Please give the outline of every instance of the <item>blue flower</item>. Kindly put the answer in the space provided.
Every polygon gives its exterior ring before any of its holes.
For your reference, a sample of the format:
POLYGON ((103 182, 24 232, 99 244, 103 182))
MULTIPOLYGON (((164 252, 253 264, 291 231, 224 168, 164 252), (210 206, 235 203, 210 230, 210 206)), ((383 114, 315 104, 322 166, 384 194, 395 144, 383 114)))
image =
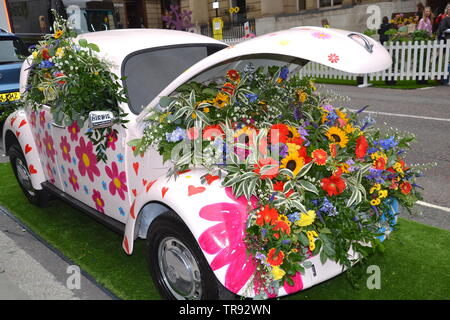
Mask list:
POLYGON ((377 141, 376 140, 374 144, 377 146, 379 146, 384 149, 387 150, 388 150, 397 146, 398 144, 399 143, 394 140, 394 136, 391 136, 390 138, 382 140, 377 141))
POLYGON ((122 153, 119 153, 117 156, 118 162, 121 163, 124 161, 124 157, 122 153))
POLYGON ((77 163, 77 161, 75 157, 72 157, 72 161, 75 166, 77 163))
POLYGON ((289 69, 286 67, 282 67, 280 71, 280 75, 279 76, 282 80, 286 80, 288 76, 289 72, 289 69))
POLYGON ((169 142, 177 142, 183 140, 187 138, 186 131, 186 130, 179 127, 178 127, 171 133, 166 133, 166 140, 169 142))
POLYGON ((102 187, 106 192, 107 188, 107 183, 104 181, 102 181, 102 187))
POLYGON ((255 102, 256 100, 257 102, 258 96, 257 94, 249 93, 250 94, 245 94, 245 96, 249 101, 251 103, 255 102))
POLYGON ((46 69, 50 68, 54 66, 54 63, 47 60, 43 60, 39 65, 40 68, 42 69, 46 69))
POLYGON ((329 216, 335 216, 339 213, 334 205, 329 201, 327 197, 325 197, 322 205, 319 211, 328 215, 329 216))
POLYGON ((64 175, 65 173, 65 169, 64 165, 61 165, 61 170, 64 175))
POLYGON ((292 223, 294 223, 300 219, 300 213, 298 212, 294 212, 296 213, 288 214, 287 216, 288 220, 292 223))
POLYGON ((89 190, 87 186, 85 184, 83 187, 83 191, 84 190, 86 194, 89 194, 89 190))
POLYGON ((125 216, 125 212, 123 208, 121 207, 117 208, 119 209, 119 213, 121 216, 125 216))

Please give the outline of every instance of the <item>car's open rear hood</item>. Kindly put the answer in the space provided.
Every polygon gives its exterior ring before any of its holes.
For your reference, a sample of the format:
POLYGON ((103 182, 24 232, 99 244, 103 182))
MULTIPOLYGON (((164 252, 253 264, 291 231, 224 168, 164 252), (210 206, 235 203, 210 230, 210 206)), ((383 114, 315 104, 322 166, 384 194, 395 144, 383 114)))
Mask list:
POLYGON ((381 44, 370 38, 359 33, 337 29, 313 27, 298 27, 292 29, 271 33, 248 40, 222 50, 202 60, 187 70, 176 79, 153 100, 143 111, 142 116, 158 102, 159 98, 170 94, 179 86, 208 68, 229 60, 245 56, 261 54, 269 54, 289 56, 316 62, 346 72, 358 74, 375 72, 387 69, 392 63, 391 56, 381 44))

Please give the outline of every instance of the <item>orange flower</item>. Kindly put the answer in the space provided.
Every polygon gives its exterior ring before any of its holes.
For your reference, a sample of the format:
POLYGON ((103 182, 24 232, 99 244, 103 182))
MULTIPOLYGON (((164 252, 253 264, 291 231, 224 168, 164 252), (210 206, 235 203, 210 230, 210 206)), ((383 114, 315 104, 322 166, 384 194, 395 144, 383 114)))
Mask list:
MULTIPOLYGON (((276 220, 274 227, 271 229, 274 231, 280 231, 286 234, 286 235, 290 235, 291 231, 290 227, 289 226, 286 222, 279 220, 277 222, 276 220)), ((280 236, 279 233, 274 233, 273 236, 277 239, 279 239, 280 236)))
POLYGON ((400 183, 400 189, 402 193, 406 195, 407 194, 409 194, 412 189, 412 185, 407 181, 400 183))
POLYGON ((256 224, 260 226, 262 226, 267 223, 271 224, 271 225, 275 223, 277 221, 278 217, 278 212, 277 210, 273 208, 269 208, 269 207, 270 206, 266 205, 263 210, 259 211, 257 215, 256 224))
POLYGON ((239 82, 240 78, 239 72, 234 69, 232 69, 227 72, 227 76, 231 81, 235 82, 239 82))
POLYGON ((335 143, 333 143, 329 145, 330 152, 332 157, 335 158, 337 154, 337 144, 335 143))
POLYGON ((272 266, 278 266, 282 264, 284 259, 284 255, 283 251, 280 250, 277 255, 276 252, 277 251, 275 248, 271 248, 273 249, 270 249, 267 258, 267 262, 272 266))
POLYGON ((315 163, 318 165, 324 165, 326 164, 328 155, 327 154, 325 150, 321 149, 315 149, 311 154, 315 163))
POLYGON ((373 165, 375 169, 382 170, 386 169, 386 159, 384 157, 380 157, 374 161, 373 165))

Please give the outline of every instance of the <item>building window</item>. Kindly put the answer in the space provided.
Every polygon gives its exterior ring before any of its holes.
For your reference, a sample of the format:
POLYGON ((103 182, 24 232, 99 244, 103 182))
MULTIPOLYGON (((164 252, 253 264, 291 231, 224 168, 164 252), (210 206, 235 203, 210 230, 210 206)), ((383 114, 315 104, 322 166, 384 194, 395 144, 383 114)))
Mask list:
POLYGON ((297 11, 301 11, 306 9, 306 0, 298 0, 297 3, 297 11))
POLYGON ((342 5, 342 0, 318 0, 318 8, 331 7, 335 6, 342 5))

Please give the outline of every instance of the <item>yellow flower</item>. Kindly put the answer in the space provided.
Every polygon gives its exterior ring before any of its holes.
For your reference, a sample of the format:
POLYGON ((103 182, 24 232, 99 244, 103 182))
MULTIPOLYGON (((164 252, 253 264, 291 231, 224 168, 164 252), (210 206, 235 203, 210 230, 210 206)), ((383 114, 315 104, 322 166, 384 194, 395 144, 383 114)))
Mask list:
POLYGON ((277 266, 273 266, 271 272, 272 273, 274 280, 279 280, 283 278, 283 276, 287 273, 284 270, 277 266))
POLYGON ((197 117, 196 113, 194 113, 196 112, 192 113, 191 117, 193 118, 191 119, 196 119, 197 117))
POLYGON ((353 128, 351 124, 347 124, 344 128, 344 131, 349 134, 352 134, 353 133, 355 129, 353 128))
POLYGON ((284 222, 290 226, 291 226, 292 223, 289 220, 286 215, 280 214, 279 213, 278 219, 279 221, 283 221, 284 222))
POLYGON ((301 212, 300 219, 295 222, 296 225, 302 227, 308 226, 312 224, 314 221, 316 217, 316 214, 314 210, 310 210, 306 213, 302 213, 301 212))
POLYGON ((388 193, 388 191, 386 190, 380 190, 379 192, 378 190, 378 195, 380 199, 385 198, 387 197, 388 193))
POLYGON ((304 103, 306 100, 308 96, 307 93, 300 89, 299 88, 296 92, 297 96, 298 96, 298 100, 302 103, 304 103))
POLYGON ((230 97, 226 94, 222 92, 219 92, 216 97, 213 101, 214 106, 221 108, 225 107, 228 104, 230 97))
POLYGON ((376 191, 380 191, 381 189, 381 185, 378 183, 374 184, 374 186, 370 189, 370 193, 372 193, 376 191))
POLYGON ((315 86, 314 82, 313 81, 309 81, 309 84, 312 90, 312 91, 316 91, 317 89, 315 86))
POLYGON ((32 53, 33 59, 36 59, 38 56, 38 51, 33 51, 32 53))
POLYGON ((289 131, 288 138, 290 138, 291 139, 300 137, 300 135, 298 131, 295 127, 291 126, 287 125, 289 126, 287 126, 289 131))
POLYGON ((284 158, 281 162, 280 168, 286 168, 292 171, 294 176, 296 176, 304 165, 305 165, 304 159, 303 157, 299 157, 298 152, 293 152, 295 153, 289 153, 287 157, 284 158))
POLYGON ((338 144, 343 148, 346 146, 349 141, 349 140, 345 132, 341 129, 337 127, 332 127, 327 130, 326 135, 330 141, 338 144))
POLYGON ((292 153, 294 154, 298 152, 298 151, 301 147, 299 145, 292 143, 286 143, 286 145, 288 148, 288 154, 292 153))
POLYGON ((371 205, 374 206, 378 206, 381 202, 382 201, 378 198, 376 199, 372 199, 370 202, 371 205))
POLYGON ((54 35, 54 38, 57 39, 61 37, 64 32, 61 30, 57 30, 54 35))
POLYGON ((340 118, 345 121, 346 124, 348 121, 347 114, 338 109, 335 109, 335 111, 339 118, 340 118))
POLYGON ((203 112, 208 113, 209 113, 210 109, 209 108, 205 108, 204 107, 203 112))
POLYGON ((62 58, 64 55, 64 49, 60 48, 59 47, 56 51, 55 56, 60 57, 58 58, 62 58))

